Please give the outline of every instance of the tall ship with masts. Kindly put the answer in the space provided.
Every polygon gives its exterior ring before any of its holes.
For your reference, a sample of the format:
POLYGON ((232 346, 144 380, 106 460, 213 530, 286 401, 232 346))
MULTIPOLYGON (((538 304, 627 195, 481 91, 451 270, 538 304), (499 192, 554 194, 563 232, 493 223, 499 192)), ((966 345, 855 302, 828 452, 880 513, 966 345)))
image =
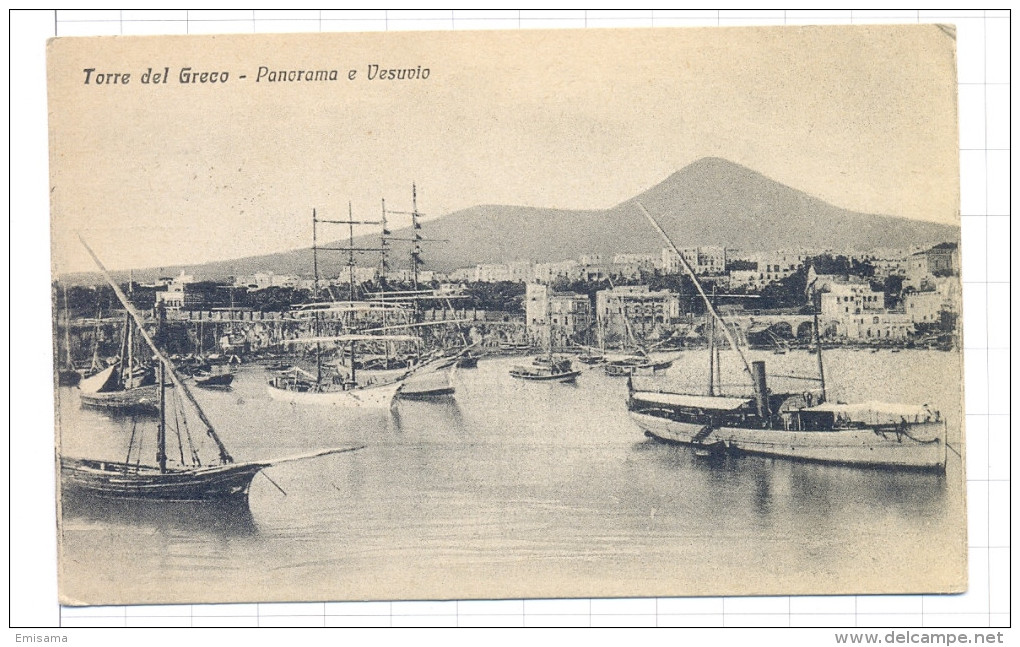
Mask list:
POLYGON ((718 361, 714 331, 710 335, 709 392, 684 392, 654 388, 638 388, 633 379, 629 383, 628 409, 631 417, 647 435, 660 440, 690 445, 705 453, 731 451, 846 465, 945 471, 947 459, 947 424, 938 412, 923 406, 875 402, 847 403, 829 401, 826 390, 820 338, 816 319, 815 335, 819 392, 775 393, 769 389, 763 360, 750 362, 698 282, 695 274, 673 242, 639 202, 639 208, 680 258, 682 266, 693 281, 705 304, 712 322, 739 356, 750 379, 753 396, 727 394, 723 396, 717 373, 718 361))
MULTIPOLYGON (((409 333, 415 328, 437 324, 416 322, 410 311, 398 300, 359 300, 355 280, 355 252, 381 252, 385 269, 387 244, 386 212, 384 203, 382 221, 355 220, 349 204, 347 220, 321 219, 313 209, 313 267, 315 275, 313 301, 297 310, 297 314, 310 320, 312 336, 288 340, 293 344, 315 345, 315 373, 296 366, 275 376, 268 382, 268 393, 275 399, 293 402, 376 408, 389 407, 397 393, 412 385, 414 377, 420 379, 452 364, 453 359, 424 357, 420 351, 408 352, 407 347, 418 348, 422 342, 420 336, 409 333), (319 301, 319 251, 345 252, 348 256, 349 291, 347 300, 319 301), (318 245, 318 228, 320 224, 348 225, 348 247, 318 245), (378 248, 355 247, 354 225, 383 225, 383 242, 378 248), (328 363, 323 362, 324 352, 335 358, 328 363)), ((416 204, 412 218, 415 232, 412 256, 415 260, 420 253, 416 204)), ((448 393, 453 391, 447 384, 437 390, 448 393)))
POLYGON ((157 415, 154 463, 148 462, 142 452, 142 430, 134 424, 124 461, 59 456, 61 492, 89 497, 148 501, 246 504, 251 480, 265 468, 282 463, 360 449, 361 445, 322 450, 303 455, 262 461, 236 462, 215 430, 211 422, 170 361, 158 348, 144 327, 142 319, 92 250, 84 245, 122 303, 131 321, 156 361, 156 411, 157 415), (201 457, 202 436, 210 438, 217 449, 214 457, 201 457))

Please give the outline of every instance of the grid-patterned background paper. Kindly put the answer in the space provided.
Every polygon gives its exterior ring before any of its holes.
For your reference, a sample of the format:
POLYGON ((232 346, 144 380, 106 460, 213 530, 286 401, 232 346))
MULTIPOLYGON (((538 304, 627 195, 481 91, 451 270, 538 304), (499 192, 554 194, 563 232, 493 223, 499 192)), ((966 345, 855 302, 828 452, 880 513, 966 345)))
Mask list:
POLYGON ((1010 20, 1009 11, 530 11, 117 11, 56 11, 53 28, 58 36, 351 31, 837 24, 929 22, 952 23, 957 26, 961 172, 961 204, 966 402, 967 484, 970 558, 969 591, 964 595, 600 599, 267 604, 59 608, 60 626, 244 626, 525 626, 836 627, 1008 627, 1010 623, 1009 315, 1010 20))

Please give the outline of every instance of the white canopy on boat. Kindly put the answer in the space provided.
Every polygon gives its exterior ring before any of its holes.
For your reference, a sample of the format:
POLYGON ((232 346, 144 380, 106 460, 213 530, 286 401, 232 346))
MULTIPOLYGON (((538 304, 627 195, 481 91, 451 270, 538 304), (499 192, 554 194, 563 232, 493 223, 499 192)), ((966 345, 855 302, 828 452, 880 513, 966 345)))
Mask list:
POLYGON ((633 397, 639 401, 678 407, 684 407, 715 410, 731 411, 753 403, 752 399, 737 397, 715 396, 671 393, 649 392, 634 392, 633 397))
POLYGON ((872 401, 857 403, 835 403, 829 402, 813 407, 802 409, 806 412, 831 412, 838 415, 842 414, 851 420, 874 424, 908 422, 921 422, 931 420, 937 420, 939 416, 938 412, 925 405, 918 405, 872 401))

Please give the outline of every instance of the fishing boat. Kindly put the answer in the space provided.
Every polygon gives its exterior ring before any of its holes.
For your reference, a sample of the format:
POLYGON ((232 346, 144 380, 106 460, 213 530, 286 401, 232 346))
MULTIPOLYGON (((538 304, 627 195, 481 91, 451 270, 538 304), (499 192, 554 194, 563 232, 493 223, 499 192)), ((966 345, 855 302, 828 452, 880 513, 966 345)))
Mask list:
POLYGON ((228 372, 214 374, 210 373, 199 373, 193 376, 196 387, 221 389, 229 387, 232 384, 235 374, 228 372))
MULTIPOLYGON (((651 354, 637 338, 626 313, 623 313, 623 320, 625 325, 630 346, 637 350, 628 354, 603 354, 603 369, 607 376, 614 377, 628 377, 640 374, 650 374, 670 368, 678 355, 651 354)), ((600 331, 600 345, 604 346, 603 336, 600 331)))
POLYGON ((143 326, 141 318, 90 247, 81 240, 136 325, 141 335, 158 361, 157 399, 158 423, 156 427, 155 465, 143 463, 141 434, 134 425, 125 459, 120 461, 60 456, 60 491, 103 499, 117 499, 171 502, 246 503, 251 480, 265 468, 281 463, 361 449, 361 445, 322 450, 303 455, 264 461, 235 462, 204 412, 170 362, 159 350, 143 326), (212 439, 216 449, 216 457, 203 459, 199 454, 200 434, 212 439), (186 407, 195 413, 200 424, 193 435, 183 414, 186 407), (170 433, 176 434, 176 443, 167 443, 170 433), (179 461, 174 458, 173 445, 179 450, 179 461), (175 387, 168 402, 167 393, 171 384, 175 387))
POLYGON ((664 441, 685 444, 705 453, 719 451, 740 452, 844 465, 944 471, 947 459, 947 422, 930 407, 876 402, 853 403, 830 402, 827 397, 821 347, 816 315, 815 342, 820 392, 776 393, 769 391, 764 361, 750 362, 702 289, 693 271, 654 218, 639 204, 643 213, 679 256, 684 267, 704 301, 709 314, 725 336, 731 348, 736 349, 751 380, 752 395, 722 394, 721 380, 717 383, 714 348, 710 348, 709 392, 680 392, 652 387, 640 388, 632 378, 628 385, 628 414, 648 436, 664 441))
POLYGON ((580 370, 573 369, 572 362, 568 358, 550 355, 535 357, 531 365, 523 366, 518 365, 511 368, 509 372, 512 377, 524 380, 535 381, 572 382, 581 374, 580 370))
POLYGON ((670 356, 633 355, 617 359, 606 360, 604 367, 605 373, 612 377, 626 377, 638 374, 648 374, 667 369, 673 365, 674 358, 670 356))

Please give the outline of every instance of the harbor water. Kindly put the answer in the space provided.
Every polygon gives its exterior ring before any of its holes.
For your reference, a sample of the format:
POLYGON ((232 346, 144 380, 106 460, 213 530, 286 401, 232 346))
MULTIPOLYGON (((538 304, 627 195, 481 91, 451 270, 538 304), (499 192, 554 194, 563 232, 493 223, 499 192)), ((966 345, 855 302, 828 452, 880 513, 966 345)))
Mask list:
MULTIPOLYGON (((331 600, 589 597, 749 594, 920 592, 959 590, 965 585, 966 529, 962 470, 961 355, 930 350, 860 351, 841 349, 824 353, 829 400, 877 400, 931 405, 948 420, 951 450, 946 474, 855 468, 750 456, 700 457, 688 448, 647 440, 626 413, 627 379, 607 377, 599 367, 586 369, 575 384, 522 382, 507 372, 521 358, 488 358, 453 375, 456 395, 431 401, 398 401, 388 410, 358 410, 272 401, 266 392, 267 372, 256 364, 241 367, 230 391, 193 390, 236 461, 268 459, 353 443, 365 444, 363 450, 273 466, 252 481, 248 510, 191 504, 136 504, 65 500, 62 507, 60 573, 64 602, 93 604, 331 600)), ((57 397, 62 455, 123 461, 133 432, 142 440, 143 457, 152 463, 155 449, 152 419, 116 418, 80 407, 76 389, 61 388, 57 397)), ((707 351, 688 351, 660 378, 677 385, 707 390, 707 351)), ((793 350, 784 355, 752 351, 752 359, 766 359, 769 374, 814 376, 816 356, 793 350)), ((733 394, 751 392, 735 354, 723 352, 723 383, 733 394)), ((814 389, 810 382, 770 376, 769 387, 776 391, 814 389)), ((194 441, 212 447, 195 420, 190 420, 194 441)), ((188 449, 173 434, 168 442, 170 456, 188 449)))

